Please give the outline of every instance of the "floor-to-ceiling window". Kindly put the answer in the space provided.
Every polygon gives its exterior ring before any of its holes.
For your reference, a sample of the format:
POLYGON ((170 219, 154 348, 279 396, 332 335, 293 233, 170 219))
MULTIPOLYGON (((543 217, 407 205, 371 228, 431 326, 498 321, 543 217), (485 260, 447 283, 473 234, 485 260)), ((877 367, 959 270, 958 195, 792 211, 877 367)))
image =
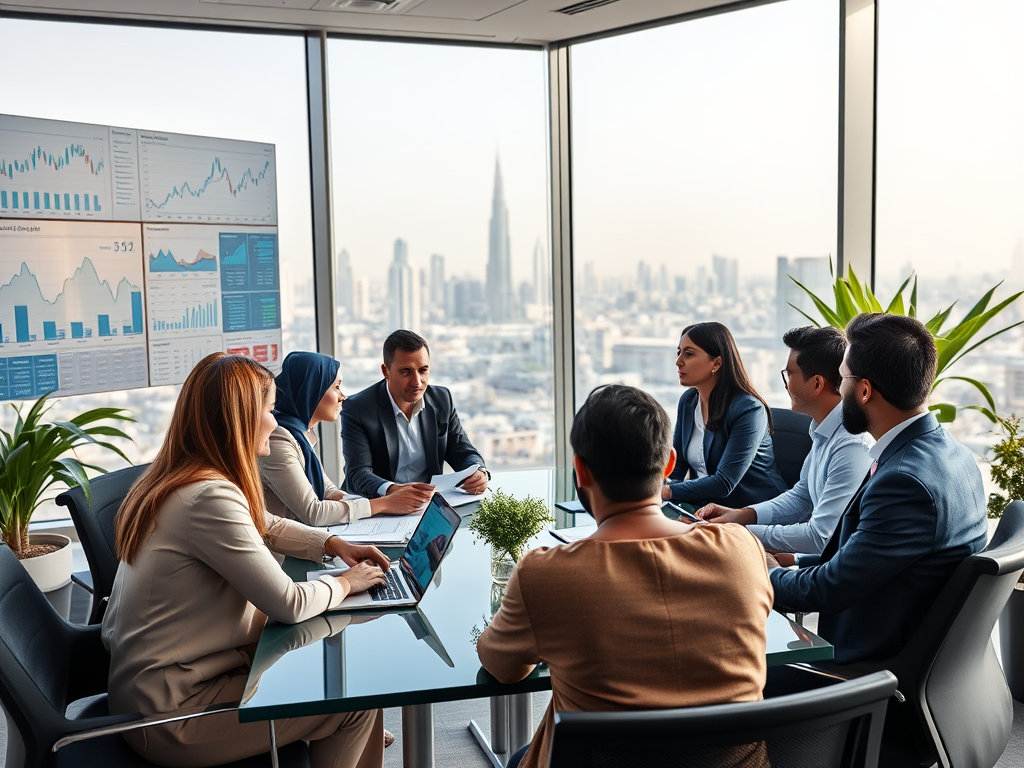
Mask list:
MULTIPOLYGON (((315 347, 312 289, 312 261, 309 168, 304 43, 301 37, 193 31, 6 19, 0 21, 4 58, 21 73, 18 85, 5 80, 0 113, 275 144, 276 151, 283 351, 315 347)), ((126 408, 138 422, 126 428, 136 442, 125 451, 136 463, 150 460, 158 450, 175 401, 177 387, 154 387, 56 399, 52 414, 57 419, 101 404, 126 408)), ((8 283, 18 266, 0 252, 0 285, 8 283)), ((12 422, 13 412, 4 406, 0 421, 7 428, 12 422)), ((98 461, 113 469, 120 463, 108 454, 98 461)), ((39 513, 64 515, 64 509, 48 508, 39 513)))
POLYGON ((595 384, 611 381, 629 382, 652 392, 673 415, 680 390, 674 368, 675 348, 684 325, 714 319, 730 327, 755 386, 773 405, 788 405, 779 372, 785 361, 782 332, 808 322, 788 305, 810 308, 790 276, 819 291, 829 285, 829 262, 835 251, 838 124, 838 5, 828 0, 792 0, 574 46, 571 64, 577 406, 595 384))
POLYGON ((489 49, 458 46, 330 40, 328 49, 339 351, 347 391, 355 391, 379 381, 382 343, 391 331, 407 327, 425 336, 431 348, 431 382, 451 389, 465 430, 492 469, 544 466, 553 463, 553 427, 550 257, 548 247, 544 57, 540 51, 489 49))
MULTIPOLYGON (((1002 281, 996 301, 1024 288, 1024 49, 1019 45, 1024 26, 1024 5, 1014 0, 986 0, 966 6, 952 0, 887 0, 879 5, 877 121, 876 288, 885 301, 912 272, 918 279, 920 316, 925 320, 956 302, 946 328, 959 321, 986 291, 1002 281)), ((950 369, 950 374, 979 379, 990 387, 1001 415, 1024 414, 1024 329, 1018 328, 986 344, 950 369)), ((979 413, 962 411, 950 428, 958 438, 981 454, 996 438, 993 425, 979 413)), ((969 383, 952 381, 937 388, 932 400, 962 405, 985 402, 969 383)), ((991 332, 1024 318, 1024 304, 1018 303, 990 323, 991 332)))

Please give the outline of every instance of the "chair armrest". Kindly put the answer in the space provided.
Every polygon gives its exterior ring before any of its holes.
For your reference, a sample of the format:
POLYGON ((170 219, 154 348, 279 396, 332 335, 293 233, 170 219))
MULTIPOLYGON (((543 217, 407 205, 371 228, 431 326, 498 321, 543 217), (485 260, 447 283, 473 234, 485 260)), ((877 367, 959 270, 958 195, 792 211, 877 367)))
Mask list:
POLYGON ((70 734, 60 739, 52 746, 53 753, 70 744, 99 737, 106 736, 168 723, 193 719, 209 715, 234 711, 238 711, 240 702, 232 702, 224 704, 205 707, 198 707, 181 710, 170 713, 163 713, 146 716, 136 715, 124 715, 125 721, 93 729, 70 734))
POLYGON ((71 576, 72 581, 80 586, 91 594, 94 592, 94 585, 91 572, 89 571, 80 571, 76 572, 73 572, 71 576))

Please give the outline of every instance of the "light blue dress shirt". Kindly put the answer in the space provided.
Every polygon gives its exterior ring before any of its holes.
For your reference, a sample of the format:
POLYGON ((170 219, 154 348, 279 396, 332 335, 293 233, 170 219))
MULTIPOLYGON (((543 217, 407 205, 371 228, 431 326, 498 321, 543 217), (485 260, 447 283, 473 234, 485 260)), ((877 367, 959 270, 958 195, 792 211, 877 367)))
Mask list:
POLYGON ((757 524, 748 526, 749 530, 760 539, 766 548, 777 551, 805 554, 820 554, 830 538, 844 510, 864 479, 873 460, 869 450, 872 440, 869 434, 851 435, 842 425, 842 406, 840 402, 820 424, 812 422, 809 429, 812 447, 802 466, 799 480, 793 488, 771 500, 751 506, 757 514, 757 524))
POLYGON ((421 481, 426 473, 426 455, 422 435, 422 420, 421 413, 424 407, 423 397, 414 404, 412 418, 407 417, 395 401, 389 390, 387 390, 392 405, 398 433, 398 463, 394 482, 386 481, 378 487, 378 496, 384 496, 391 485, 421 481))

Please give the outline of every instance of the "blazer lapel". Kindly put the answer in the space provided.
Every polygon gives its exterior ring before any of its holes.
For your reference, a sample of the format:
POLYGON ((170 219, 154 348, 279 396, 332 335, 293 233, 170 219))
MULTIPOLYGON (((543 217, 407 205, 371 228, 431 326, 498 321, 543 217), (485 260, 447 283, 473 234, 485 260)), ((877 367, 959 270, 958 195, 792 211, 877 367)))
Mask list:
POLYGON ((821 562, 824 562, 831 558, 839 548, 842 531, 843 523, 854 509, 859 509, 860 500, 872 475, 869 470, 859 487, 851 499, 836 525, 830 538, 822 552, 821 557, 821 562))
POLYGON ((702 445, 705 467, 709 475, 713 474, 717 468, 717 458, 712 464, 712 455, 711 448, 716 439, 720 438, 724 441, 725 437, 718 434, 722 431, 714 432, 709 431, 705 429, 702 445))
POLYGON ((421 421, 423 446, 426 459, 426 466, 431 475, 442 473, 442 467, 438 455, 438 435, 436 411, 431 403, 427 400, 426 396, 430 388, 424 393, 424 406, 421 412, 421 421))
POLYGON ((378 394, 378 414, 385 437, 389 459, 390 477, 394 478, 397 474, 398 462, 398 437, 394 411, 387 389, 387 380, 380 382, 378 394))

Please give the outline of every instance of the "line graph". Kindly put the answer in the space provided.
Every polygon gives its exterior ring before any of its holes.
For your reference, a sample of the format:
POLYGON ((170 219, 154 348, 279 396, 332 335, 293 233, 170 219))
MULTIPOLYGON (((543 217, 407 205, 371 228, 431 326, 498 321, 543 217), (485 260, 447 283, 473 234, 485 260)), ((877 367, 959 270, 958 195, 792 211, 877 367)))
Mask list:
POLYGON ((277 219, 275 151, 273 145, 142 131, 139 135, 141 178, 144 221, 169 221, 276 225, 277 219))
POLYGON ((111 185, 109 131, 108 127, 0 115, 0 215, 24 217, 110 219, 111 215, 111 185))

